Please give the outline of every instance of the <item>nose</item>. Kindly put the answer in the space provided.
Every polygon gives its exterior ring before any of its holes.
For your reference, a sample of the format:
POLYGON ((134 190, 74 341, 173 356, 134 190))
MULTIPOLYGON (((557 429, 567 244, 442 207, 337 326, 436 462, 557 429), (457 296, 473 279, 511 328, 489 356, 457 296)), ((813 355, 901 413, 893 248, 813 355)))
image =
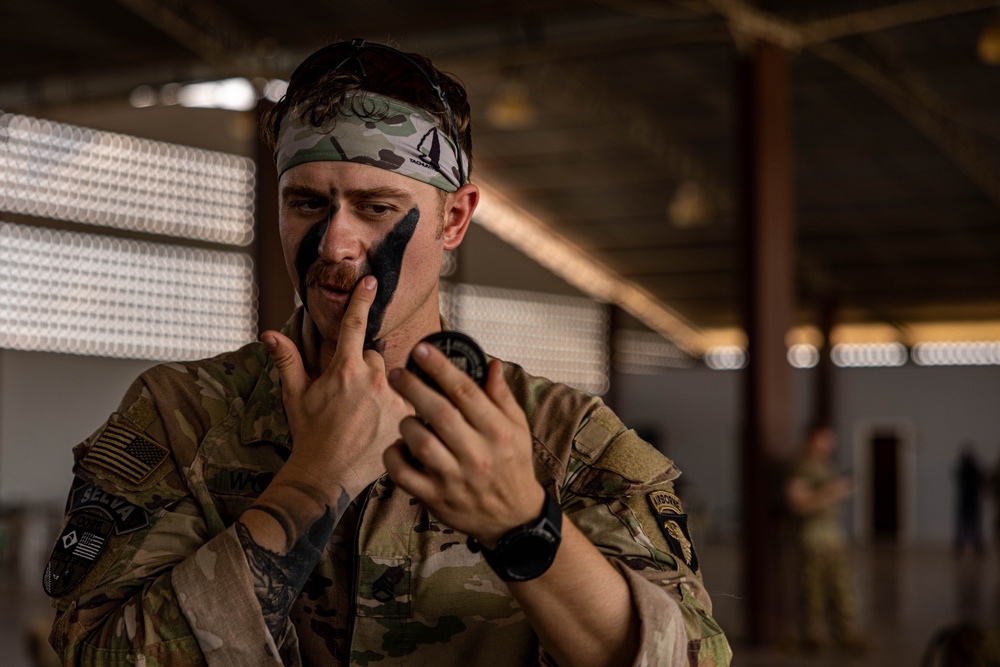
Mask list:
POLYGON ((341 207, 336 207, 332 209, 319 244, 319 256, 326 261, 334 263, 355 261, 362 258, 363 254, 360 223, 341 207))

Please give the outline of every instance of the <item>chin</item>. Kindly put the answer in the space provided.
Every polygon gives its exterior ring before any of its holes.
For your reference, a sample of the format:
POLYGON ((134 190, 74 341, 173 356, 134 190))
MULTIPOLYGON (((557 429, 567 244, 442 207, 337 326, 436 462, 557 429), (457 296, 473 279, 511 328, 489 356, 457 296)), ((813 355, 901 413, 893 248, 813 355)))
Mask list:
POLYGON ((313 328, 324 341, 334 343, 338 340, 342 322, 342 313, 333 313, 321 308, 316 308, 311 306, 306 311, 307 317, 313 328))

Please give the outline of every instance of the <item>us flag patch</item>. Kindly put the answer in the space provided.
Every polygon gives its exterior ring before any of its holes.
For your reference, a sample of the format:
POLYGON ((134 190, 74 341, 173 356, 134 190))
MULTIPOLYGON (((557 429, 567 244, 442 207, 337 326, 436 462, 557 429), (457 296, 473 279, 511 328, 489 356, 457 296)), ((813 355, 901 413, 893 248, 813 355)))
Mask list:
POLYGON ((134 484, 142 483, 168 456, 170 452, 162 446, 150 440, 143 435, 115 422, 109 422, 82 462, 91 464, 112 472, 134 484))
POLYGON ((114 527, 114 520, 94 510, 85 510, 70 516, 65 527, 56 542, 43 575, 43 587, 48 596, 59 597, 71 591, 85 576, 91 569, 105 547, 114 527))

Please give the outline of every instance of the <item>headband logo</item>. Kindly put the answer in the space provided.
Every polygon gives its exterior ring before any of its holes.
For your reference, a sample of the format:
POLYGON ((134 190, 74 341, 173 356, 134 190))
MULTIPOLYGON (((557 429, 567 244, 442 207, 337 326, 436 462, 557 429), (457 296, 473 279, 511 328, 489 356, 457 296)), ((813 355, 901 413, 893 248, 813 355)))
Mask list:
MULTIPOLYGON (((431 128, 423 135, 417 145, 417 150, 427 158, 423 161, 423 165, 436 170, 440 170, 440 141, 436 128, 431 128), (430 138, 430 151, 426 150, 424 144, 430 138)), ((415 162, 420 163, 419 161, 411 159, 415 162)))

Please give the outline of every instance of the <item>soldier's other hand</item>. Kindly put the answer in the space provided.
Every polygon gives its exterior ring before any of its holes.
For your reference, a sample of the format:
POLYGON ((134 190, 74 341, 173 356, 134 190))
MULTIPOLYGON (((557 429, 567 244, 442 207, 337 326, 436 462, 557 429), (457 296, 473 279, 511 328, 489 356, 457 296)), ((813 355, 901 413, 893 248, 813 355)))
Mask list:
POLYGON ((501 362, 490 362, 485 391, 430 344, 419 343, 413 351, 414 360, 442 388, 443 396, 410 372, 400 369, 390 375, 390 383, 415 409, 418 416, 405 418, 399 426, 404 442, 397 443, 385 451, 385 466, 393 480, 402 488, 415 496, 444 524, 470 535, 489 548, 495 546, 496 540, 511 529, 535 519, 543 505, 544 491, 534 474, 531 436, 525 414, 506 385, 501 362))

